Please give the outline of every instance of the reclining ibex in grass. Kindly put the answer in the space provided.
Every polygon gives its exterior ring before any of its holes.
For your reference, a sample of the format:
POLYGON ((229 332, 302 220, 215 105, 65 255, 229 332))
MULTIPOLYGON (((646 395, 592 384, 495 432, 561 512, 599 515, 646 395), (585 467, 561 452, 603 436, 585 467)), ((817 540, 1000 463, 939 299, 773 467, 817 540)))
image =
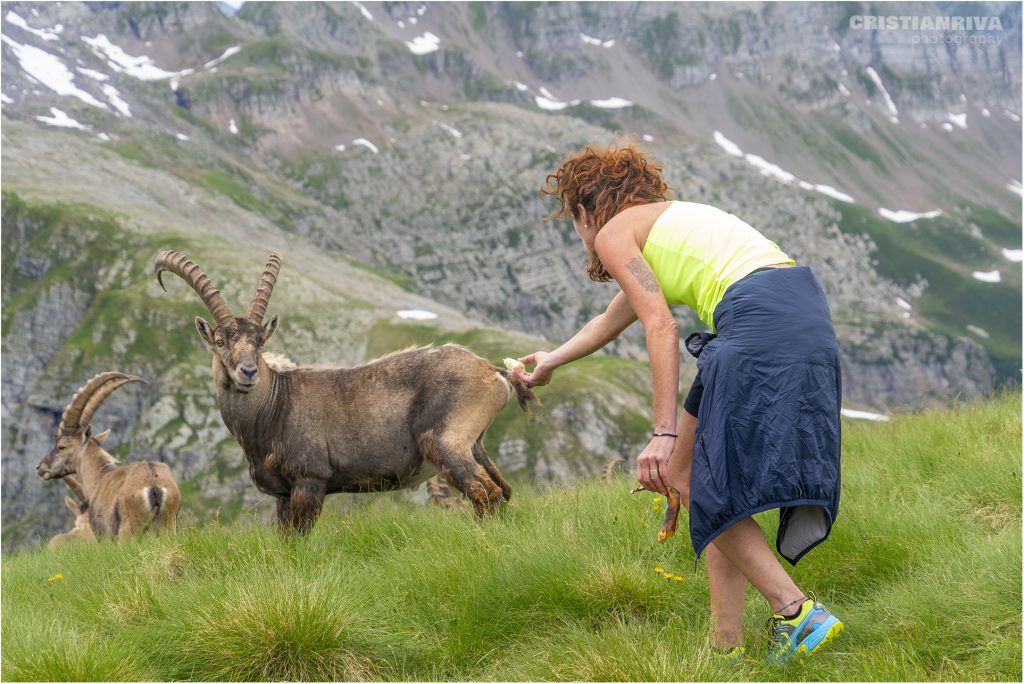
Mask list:
POLYGON ((533 391, 515 382, 513 374, 456 345, 407 349, 355 367, 274 369, 264 359, 260 350, 278 327, 278 316, 262 322, 282 263, 277 252, 270 256, 246 316, 234 317, 219 291, 196 264, 177 251, 164 251, 154 260, 157 279, 166 270, 179 276, 194 289, 215 319, 214 327, 198 316, 194 324, 213 355, 212 370, 221 417, 246 454, 251 477, 258 490, 276 498, 278 524, 305 533, 318 519, 326 493, 383 491, 416 486, 439 471, 472 502, 478 514, 495 511, 502 499, 510 498, 511 488, 484 451, 483 434, 515 392, 524 411, 533 391))
POLYGON ((75 542, 89 541, 95 538, 88 520, 88 504, 77 478, 72 475, 67 475, 62 479, 77 499, 65 495, 65 503, 68 508, 75 516, 75 525, 70 531, 58 534, 52 537, 48 543, 49 549, 75 542))
POLYGON ((62 478, 75 473, 80 474, 83 500, 92 532, 99 537, 113 537, 120 540, 139 534, 150 526, 175 531, 175 520, 180 504, 180 492, 168 466, 164 463, 149 461, 134 462, 118 467, 115 460, 100 444, 111 434, 109 430, 93 437, 91 422, 93 415, 107 397, 118 388, 130 382, 144 382, 142 378, 117 372, 105 372, 92 377, 74 396, 62 415, 56 434, 56 445, 38 465, 37 472, 42 479, 62 478))

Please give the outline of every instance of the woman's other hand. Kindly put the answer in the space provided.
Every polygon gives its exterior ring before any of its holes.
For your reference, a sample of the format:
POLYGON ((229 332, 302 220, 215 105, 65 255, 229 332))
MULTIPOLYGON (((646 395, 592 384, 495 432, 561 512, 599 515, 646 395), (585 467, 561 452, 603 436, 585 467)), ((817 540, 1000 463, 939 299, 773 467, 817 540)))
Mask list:
POLYGON ((668 490, 666 483, 668 475, 668 466, 675 444, 675 438, 664 436, 662 437, 653 437, 648 444, 637 458, 637 474, 636 478, 648 491, 655 491, 667 496, 668 490))
POLYGON ((550 381, 555 367, 547 362, 550 356, 550 352, 538 351, 518 359, 523 365, 536 364, 532 371, 526 371, 524 367, 515 369, 516 377, 530 386, 547 385, 550 381))

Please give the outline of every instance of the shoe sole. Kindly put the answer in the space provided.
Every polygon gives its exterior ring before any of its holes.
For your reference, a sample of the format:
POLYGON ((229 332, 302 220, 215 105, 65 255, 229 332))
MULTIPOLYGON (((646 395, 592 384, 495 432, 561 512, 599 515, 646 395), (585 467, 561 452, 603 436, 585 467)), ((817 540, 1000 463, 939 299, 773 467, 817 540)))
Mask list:
POLYGON ((843 630, 844 626, 842 622, 836 620, 828 629, 821 641, 809 648, 806 642, 797 649, 796 656, 805 657, 815 653, 839 636, 843 630))
POLYGON ((835 621, 828 628, 821 640, 815 643, 812 647, 808 648, 808 641, 812 641, 813 634, 793 652, 791 651, 787 658, 768 658, 766 662, 771 665, 780 666, 784 666, 795 660, 801 660, 820 650, 840 635, 844 627, 843 623, 833 617, 835 621))

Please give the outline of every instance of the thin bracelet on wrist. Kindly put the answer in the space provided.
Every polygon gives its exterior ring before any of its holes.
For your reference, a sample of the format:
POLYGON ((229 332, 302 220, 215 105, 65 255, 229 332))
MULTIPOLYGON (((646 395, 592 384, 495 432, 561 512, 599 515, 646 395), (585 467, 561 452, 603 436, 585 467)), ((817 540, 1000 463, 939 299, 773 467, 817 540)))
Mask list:
POLYGON ((674 438, 678 438, 678 434, 667 432, 652 432, 653 437, 665 437, 665 436, 674 438))

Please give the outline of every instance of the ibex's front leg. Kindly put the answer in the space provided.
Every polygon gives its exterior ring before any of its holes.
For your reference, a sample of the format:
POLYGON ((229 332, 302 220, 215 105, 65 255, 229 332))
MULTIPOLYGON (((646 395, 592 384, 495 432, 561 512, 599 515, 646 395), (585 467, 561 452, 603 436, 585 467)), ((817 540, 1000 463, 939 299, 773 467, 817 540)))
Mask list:
POLYGON ((276 496, 276 509, 278 525, 282 529, 288 528, 290 521, 290 497, 284 496, 276 496))
POLYGON ((290 495, 289 518, 288 523, 291 529, 302 534, 307 533, 316 522, 321 512, 326 489, 325 483, 319 480, 305 479, 297 482, 293 487, 290 495))

